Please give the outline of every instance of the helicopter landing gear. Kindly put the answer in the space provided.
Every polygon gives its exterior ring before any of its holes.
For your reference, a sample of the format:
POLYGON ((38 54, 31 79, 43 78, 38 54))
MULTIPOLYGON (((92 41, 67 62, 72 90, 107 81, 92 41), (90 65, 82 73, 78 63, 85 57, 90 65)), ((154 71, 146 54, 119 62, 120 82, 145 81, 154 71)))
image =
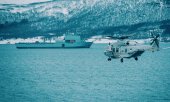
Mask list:
POLYGON ((138 61, 138 59, 139 58, 135 57, 135 60, 138 61))
POLYGON ((123 58, 120 59, 121 63, 123 63, 123 58))
POLYGON ((108 61, 111 61, 111 58, 108 58, 108 61))

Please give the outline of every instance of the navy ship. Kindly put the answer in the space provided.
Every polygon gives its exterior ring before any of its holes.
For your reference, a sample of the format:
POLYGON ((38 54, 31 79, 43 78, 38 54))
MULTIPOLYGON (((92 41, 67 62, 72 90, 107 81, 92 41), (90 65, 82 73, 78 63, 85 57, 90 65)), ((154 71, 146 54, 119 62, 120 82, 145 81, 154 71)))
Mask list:
POLYGON ((93 42, 87 42, 84 40, 78 35, 65 35, 63 40, 58 40, 52 43, 51 42, 49 43, 45 42, 41 42, 27 43, 18 43, 14 44, 16 45, 16 48, 20 48, 24 49, 29 48, 90 48, 93 42))

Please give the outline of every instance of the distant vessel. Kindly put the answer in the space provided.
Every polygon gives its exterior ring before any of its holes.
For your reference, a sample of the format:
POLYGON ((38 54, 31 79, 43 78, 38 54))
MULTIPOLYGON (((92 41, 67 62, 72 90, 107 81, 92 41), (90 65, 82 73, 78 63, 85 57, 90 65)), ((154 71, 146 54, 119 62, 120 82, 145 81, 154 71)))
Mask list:
POLYGON ((90 48, 93 42, 86 42, 84 39, 83 41, 79 35, 65 35, 63 40, 56 41, 52 43, 42 42, 26 43, 16 43, 15 46, 16 44, 16 48, 90 48))

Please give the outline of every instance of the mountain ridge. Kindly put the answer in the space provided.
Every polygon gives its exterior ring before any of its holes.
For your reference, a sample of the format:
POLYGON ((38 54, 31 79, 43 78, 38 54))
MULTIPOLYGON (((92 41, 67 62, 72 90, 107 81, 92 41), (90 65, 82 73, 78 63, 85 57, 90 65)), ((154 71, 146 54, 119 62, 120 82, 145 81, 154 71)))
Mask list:
POLYGON ((159 0, 153 0, 143 1, 139 0, 135 1, 127 0, 128 1, 119 0, 121 1, 109 0, 104 1, 100 0, 85 0, 75 1, 77 0, 70 1, 66 1, 55 0, 51 1, 36 3, 24 5, 5 5, 1 4, 0 9, 0 36, 5 38, 8 35, 12 37, 21 37, 38 36, 40 35, 45 36, 49 33, 55 33, 56 35, 60 35, 65 33, 69 31, 72 32, 82 34, 87 34, 87 36, 91 36, 94 34, 103 34, 108 33, 113 34, 117 33, 121 34, 126 32, 127 34, 132 33, 136 34, 139 33, 139 29, 143 27, 147 31, 143 31, 144 34, 151 30, 158 29, 160 34, 162 31, 164 36, 169 36, 169 30, 167 30, 170 24, 169 23, 170 15, 168 11, 169 10, 168 5, 165 1, 160 2, 159 0), (162 30, 160 26, 166 26, 162 30), (147 25, 152 26, 148 29, 147 25), (168 20, 168 23, 162 23, 168 20), (121 29, 123 30, 116 30, 121 29), (162 5, 163 2, 163 7, 162 5))

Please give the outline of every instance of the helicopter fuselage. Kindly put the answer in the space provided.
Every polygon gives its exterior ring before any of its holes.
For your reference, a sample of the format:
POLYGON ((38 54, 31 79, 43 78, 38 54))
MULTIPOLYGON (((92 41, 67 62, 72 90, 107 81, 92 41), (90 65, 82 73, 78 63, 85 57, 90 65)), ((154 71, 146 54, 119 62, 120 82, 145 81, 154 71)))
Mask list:
POLYGON ((130 44, 126 45, 128 44, 113 43, 115 44, 109 44, 108 47, 104 53, 105 55, 109 57, 108 60, 108 61, 112 59, 116 59, 121 58, 121 59, 126 58, 135 58, 135 60, 139 60, 137 58, 142 55, 145 51, 154 51, 156 50, 154 46, 149 45, 145 44, 137 44, 137 43, 132 45, 130 44))
MULTIPOLYGON (((123 58, 133 58, 137 61, 139 56, 140 56, 146 51, 153 51, 151 52, 158 51, 159 49, 159 38, 158 40, 159 35, 155 36, 151 36, 154 37, 150 40, 151 42, 147 44, 148 43, 143 42, 145 43, 138 43, 137 41, 133 40, 128 40, 124 39, 124 36, 123 38, 119 37, 118 36, 118 41, 116 43, 112 43, 112 45, 110 42, 107 48, 104 53, 107 57, 108 55, 108 61, 112 61, 110 60, 113 59, 121 58, 121 60, 119 61, 123 62, 123 58)), ((115 37, 110 37, 113 38, 115 37)))
POLYGON ((116 58, 114 59, 119 58, 130 58, 134 57, 134 58, 139 56, 145 52, 143 51, 150 49, 150 46, 144 45, 146 46, 140 45, 141 46, 136 45, 134 46, 111 46, 111 48, 106 50, 104 53, 105 55, 111 58, 116 58))

